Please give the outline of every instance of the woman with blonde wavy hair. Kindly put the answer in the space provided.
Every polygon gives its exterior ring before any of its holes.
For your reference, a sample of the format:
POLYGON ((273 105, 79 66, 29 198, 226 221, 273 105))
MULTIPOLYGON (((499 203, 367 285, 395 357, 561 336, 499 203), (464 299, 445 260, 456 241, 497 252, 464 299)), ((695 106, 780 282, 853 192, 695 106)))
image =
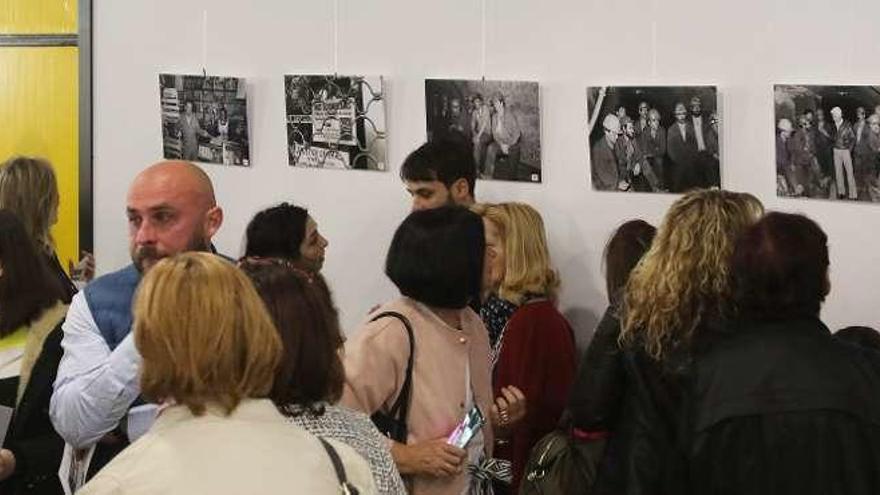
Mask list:
POLYGON ((575 346, 572 327, 555 306, 561 281, 551 262, 543 220, 535 209, 524 203, 475 205, 474 210, 483 217, 486 239, 483 288, 486 301, 480 313, 490 331, 492 347, 493 385, 497 399, 493 411, 502 427, 499 432, 502 442, 495 451, 497 457, 511 461, 513 476, 510 493, 518 493, 518 489, 529 454, 536 442, 555 428, 567 403, 575 371, 575 346))
MULTIPOLYGON (((45 256, 52 270, 64 287, 66 292, 64 302, 69 303, 72 297, 78 290, 71 277, 63 268, 55 251, 55 244, 50 229, 58 221, 59 195, 56 177, 51 165, 47 160, 35 157, 15 156, 0 164, 0 209, 6 209, 17 215, 23 223, 28 234, 38 248, 45 256)), ((90 253, 84 252, 83 257, 76 266, 68 259, 68 269, 73 278, 87 282, 94 277, 94 258, 90 253)))
POLYGON ((730 294, 730 276, 728 265, 736 240, 745 229, 758 221, 763 214, 763 205, 752 194, 713 190, 687 194, 671 206, 648 252, 632 272, 625 290, 621 342, 642 347, 650 357, 661 362, 667 353, 692 344, 701 326, 715 326, 723 316, 730 294))
POLYGON ((753 195, 719 190, 697 190, 684 195, 670 207, 648 250, 629 275, 622 297, 619 366, 623 374, 616 392, 616 403, 602 409, 611 412, 589 427, 611 434, 593 493, 662 494, 684 493, 684 447, 680 443, 683 424, 687 421, 684 400, 692 355, 719 332, 727 314, 731 293, 731 276, 728 266, 736 242, 740 235, 763 216, 763 205, 753 195))
POLYGON ((282 341, 267 310, 249 279, 231 264, 213 254, 191 252, 158 261, 143 278, 134 300, 134 342, 142 358, 140 380, 143 398, 163 405, 151 429, 119 454, 79 491, 83 495, 181 493, 194 494, 289 493, 340 494, 340 481, 328 451, 336 451, 351 482, 363 493, 376 493, 368 465, 352 449, 332 440, 322 441, 300 429, 291 427, 269 398, 275 372, 282 356, 282 341))

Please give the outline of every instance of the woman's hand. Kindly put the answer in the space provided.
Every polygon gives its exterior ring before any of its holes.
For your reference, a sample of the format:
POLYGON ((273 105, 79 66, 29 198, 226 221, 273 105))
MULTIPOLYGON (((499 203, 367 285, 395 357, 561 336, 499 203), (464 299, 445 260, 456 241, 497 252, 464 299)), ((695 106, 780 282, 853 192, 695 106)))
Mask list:
POLYGON ((507 434, 510 430, 525 417, 527 410, 527 401, 522 391, 515 386, 510 386, 502 387, 501 394, 496 398, 491 410, 491 418, 496 434, 500 436, 507 434))
POLYGON ((437 477, 447 477, 459 474, 463 469, 466 451, 446 443, 446 438, 442 437, 437 439, 411 444, 392 443, 391 453, 400 473, 404 475, 423 475, 437 477))
POLYGON ((16 466, 16 462, 15 457, 12 451, 5 449, 0 449, 0 482, 10 477, 14 473, 16 466))

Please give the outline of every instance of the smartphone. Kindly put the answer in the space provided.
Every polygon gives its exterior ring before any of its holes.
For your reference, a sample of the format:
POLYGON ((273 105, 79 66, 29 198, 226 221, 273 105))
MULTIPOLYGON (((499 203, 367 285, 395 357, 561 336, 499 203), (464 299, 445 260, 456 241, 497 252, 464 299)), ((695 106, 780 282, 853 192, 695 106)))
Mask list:
POLYGON ((478 407, 474 406, 467 414, 447 439, 448 444, 464 449, 477 432, 485 422, 484 417, 478 407))

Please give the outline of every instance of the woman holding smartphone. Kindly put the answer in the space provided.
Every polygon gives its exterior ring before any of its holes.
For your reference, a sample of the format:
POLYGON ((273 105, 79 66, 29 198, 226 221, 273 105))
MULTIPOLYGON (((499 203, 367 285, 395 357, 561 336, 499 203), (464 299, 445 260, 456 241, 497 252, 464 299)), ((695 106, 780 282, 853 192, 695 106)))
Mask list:
POLYGON ((392 443, 392 456, 414 495, 460 495, 464 493, 481 493, 487 482, 471 473, 491 456, 494 438, 491 423, 492 392, 488 359, 489 347, 486 328, 467 304, 479 295, 484 251, 483 225, 478 216, 459 206, 412 212, 397 229, 388 252, 385 273, 402 293, 401 297, 378 308, 347 344, 344 359, 346 380, 341 403, 369 414, 389 412, 404 387, 410 355, 413 360, 406 438, 392 443), (475 407, 486 421, 461 448, 452 444, 449 437, 475 407), (412 355, 410 338, 405 324, 412 329, 412 355))

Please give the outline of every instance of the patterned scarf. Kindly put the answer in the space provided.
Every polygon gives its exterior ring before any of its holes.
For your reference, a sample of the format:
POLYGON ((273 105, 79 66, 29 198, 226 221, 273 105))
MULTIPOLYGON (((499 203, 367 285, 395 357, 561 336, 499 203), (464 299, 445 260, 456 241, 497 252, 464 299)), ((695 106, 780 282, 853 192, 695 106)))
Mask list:
POLYGON ((493 365, 497 359, 501 344, 503 331, 507 323, 513 314, 519 307, 511 302, 492 294, 488 298, 481 308, 480 313, 481 318, 487 328, 489 334, 490 348, 490 353, 493 365))
POLYGON ((467 470, 470 477, 470 482, 468 491, 468 495, 493 495, 493 490, 492 481, 496 480, 508 485, 512 482, 512 467, 511 462, 506 460, 493 458, 482 458, 478 464, 469 464, 467 470))

